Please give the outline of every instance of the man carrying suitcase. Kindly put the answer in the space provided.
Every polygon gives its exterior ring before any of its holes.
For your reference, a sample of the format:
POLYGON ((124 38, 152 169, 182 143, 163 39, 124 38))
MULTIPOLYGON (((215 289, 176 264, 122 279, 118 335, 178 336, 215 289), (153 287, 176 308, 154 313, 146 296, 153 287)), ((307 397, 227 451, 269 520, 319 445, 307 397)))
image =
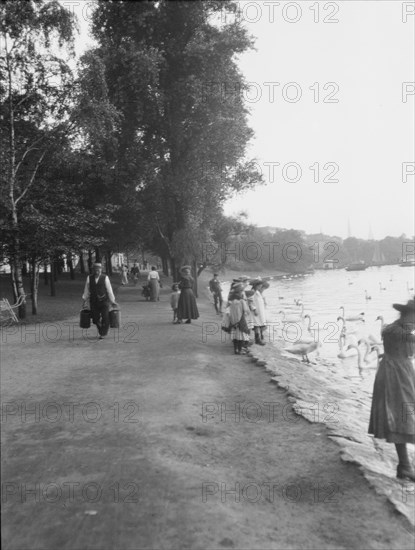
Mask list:
POLYGON ((93 324, 97 326, 100 341, 107 335, 109 328, 109 308, 110 304, 116 306, 115 298, 113 292, 110 281, 107 275, 102 274, 102 263, 95 263, 93 266, 93 274, 88 276, 86 282, 84 292, 82 298, 84 302, 84 306, 89 298, 93 324))

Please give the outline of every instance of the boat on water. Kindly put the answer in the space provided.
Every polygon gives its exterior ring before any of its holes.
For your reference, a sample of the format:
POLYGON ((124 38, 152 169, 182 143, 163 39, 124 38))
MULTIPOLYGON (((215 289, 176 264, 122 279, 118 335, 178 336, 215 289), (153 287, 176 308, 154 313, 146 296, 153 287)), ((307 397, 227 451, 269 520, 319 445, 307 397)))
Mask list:
POLYGON ((366 269, 368 267, 364 261, 358 261, 360 262, 355 262, 350 264, 345 268, 347 272, 348 271, 362 271, 366 269))
POLYGON ((379 267, 387 264, 386 263, 385 257, 383 253, 380 248, 380 243, 376 241, 375 246, 374 253, 372 259, 371 265, 379 267))
POLYGON ((410 260, 403 262, 398 265, 401 267, 415 267, 415 260, 410 260))

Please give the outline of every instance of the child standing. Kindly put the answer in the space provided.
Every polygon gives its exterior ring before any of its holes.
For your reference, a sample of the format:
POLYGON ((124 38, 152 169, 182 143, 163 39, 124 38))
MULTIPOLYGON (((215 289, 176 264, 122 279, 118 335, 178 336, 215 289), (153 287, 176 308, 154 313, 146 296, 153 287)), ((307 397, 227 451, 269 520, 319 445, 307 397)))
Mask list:
POLYGON ((178 303, 180 295, 179 286, 176 282, 172 286, 172 293, 170 297, 170 301, 171 307, 173 311, 173 324, 178 323, 179 323, 178 316, 177 317, 178 307, 178 303))
POLYGON ((231 335, 234 345, 234 353, 240 355, 249 340, 249 335, 250 331, 248 327, 247 320, 249 317, 249 309, 246 301, 243 297, 243 284, 240 283, 234 286, 229 297, 229 315, 230 319, 231 335))

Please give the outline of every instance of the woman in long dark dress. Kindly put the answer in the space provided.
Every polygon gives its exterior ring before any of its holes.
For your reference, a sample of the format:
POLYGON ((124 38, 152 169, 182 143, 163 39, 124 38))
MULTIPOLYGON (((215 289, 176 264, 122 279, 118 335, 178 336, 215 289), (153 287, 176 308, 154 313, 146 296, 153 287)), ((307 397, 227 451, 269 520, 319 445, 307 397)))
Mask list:
POLYGON ((183 319, 187 319, 186 323, 190 324, 192 319, 197 319, 199 315, 195 297, 193 291, 194 281, 190 274, 190 267, 184 266, 181 270, 181 278, 179 282, 179 287, 181 291, 178 306, 177 314, 179 324, 183 319))
POLYGON ((399 304, 393 304, 394 308, 400 312, 400 318, 385 327, 382 332, 382 337, 384 345, 384 355, 375 378, 369 428, 369 432, 379 439, 384 439, 388 442, 394 443, 398 454, 399 462, 397 469, 397 477, 415 481, 415 470, 409 459, 406 444, 410 443, 415 444, 415 417, 414 413, 415 393, 415 374, 413 362, 413 358, 415 347, 415 317, 414 298, 405 305, 399 304))

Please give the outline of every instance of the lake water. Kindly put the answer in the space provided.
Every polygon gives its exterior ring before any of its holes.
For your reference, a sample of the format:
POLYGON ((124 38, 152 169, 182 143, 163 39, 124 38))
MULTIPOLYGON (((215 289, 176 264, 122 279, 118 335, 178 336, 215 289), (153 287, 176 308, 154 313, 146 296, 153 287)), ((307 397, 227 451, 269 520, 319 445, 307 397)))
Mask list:
MULTIPOLYGON (((355 355, 341 359, 339 355, 339 338, 343 323, 336 319, 343 313, 340 309, 343 305, 346 319, 364 313, 365 322, 355 321, 346 321, 347 341, 351 343, 370 335, 380 342, 380 321, 376 321, 377 316, 383 316, 385 324, 394 321, 400 314, 392 308, 392 303, 406 303, 414 294, 415 269, 411 267, 383 266, 381 268, 371 267, 364 271, 348 272, 344 270, 320 271, 307 277, 270 281, 270 287, 263 292, 267 305, 267 318, 270 324, 267 336, 270 343, 264 347, 253 346, 254 353, 267 360, 267 368, 273 373, 280 386, 285 387, 294 398, 294 409, 310 421, 327 422, 328 433, 342 448, 342 458, 358 464, 367 480, 415 525, 414 485, 408 486, 399 484, 396 479, 396 453, 393 445, 375 439, 367 433, 375 374, 377 367, 376 355, 372 354, 368 362, 363 361, 365 346, 361 346, 363 371, 359 372, 356 350, 349 352, 355 355), (318 351, 310 354, 311 365, 301 363, 301 359, 283 350, 291 346, 295 338, 311 337, 322 344, 318 351), (301 319, 290 324, 282 324, 282 310, 286 316, 298 317, 302 312, 296 301, 301 300, 304 305, 303 314, 311 317, 311 334, 306 331, 308 323, 301 319), (292 360, 285 363, 277 358, 278 354, 273 345, 292 360)), ((408 445, 410 456, 414 458, 414 446, 408 445)), ((228 289, 224 284, 225 296, 228 289)))

